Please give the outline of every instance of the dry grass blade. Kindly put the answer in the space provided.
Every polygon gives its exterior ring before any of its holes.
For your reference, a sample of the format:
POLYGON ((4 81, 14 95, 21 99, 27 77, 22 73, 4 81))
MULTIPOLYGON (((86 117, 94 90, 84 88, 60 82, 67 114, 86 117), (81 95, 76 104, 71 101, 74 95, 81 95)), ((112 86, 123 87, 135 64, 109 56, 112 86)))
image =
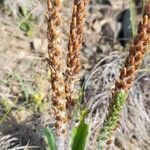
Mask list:
POLYGON ((10 135, 0 135, 0 146, 1 150, 5 150, 6 149, 11 150, 13 146, 13 149, 18 147, 19 145, 19 139, 15 137, 13 137, 10 135))
MULTIPOLYGON (((118 127, 114 134, 112 138, 112 142, 108 147, 108 149, 118 149, 118 147, 125 149, 144 149, 148 148, 150 143, 149 130, 150 121, 149 110, 149 104, 150 92, 149 94, 150 86, 150 74, 149 70, 139 70, 133 85, 129 92, 128 102, 126 107, 123 110, 118 127)), ((91 124, 91 132, 88 143, 88 150, 96 149, 97 144, 97 138, 102 127, 106 116, 108 112, 108 108, 112 98, 111 90, 112 89, 115 81, 119 76, 119 68, 121 68, 123 64, 123 59, 120 53, 116 54, 111 54, 103 59, 93 68, 92 72, 87 79, 85 90, 84 104, 89 108, 90 112, 88 118, 91 124)))
POLYGON ((111 88, 113 87, 114 83, 114 81, 118 78, 119 74, 119 68, 121 68, 122 62, 123 61, 120 54, 116 52, 115 52, 104 58, 99 62, 97 63, 91 72, 91 73, 87 78, 86 83, 85 81, 85 86, 84 103, 86 106, 90 111, 88 117, 88 119, 91 123, 91 133, 89 137, 88 145, 88 149, 91 150, 96 149, 97 144, 97 138, 99 135, 100 129, 101 129, 108 111, 106 110, 108 109, 111 98, 111 88))

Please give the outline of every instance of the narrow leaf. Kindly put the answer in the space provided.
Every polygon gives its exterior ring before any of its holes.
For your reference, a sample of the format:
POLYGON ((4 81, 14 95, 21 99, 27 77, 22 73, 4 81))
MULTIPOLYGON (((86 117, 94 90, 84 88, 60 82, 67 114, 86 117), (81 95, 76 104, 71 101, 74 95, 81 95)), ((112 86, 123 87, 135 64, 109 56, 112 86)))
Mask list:
POLYGON ((89 125, 86 124, 84 120, 85 116, 84 115, 86 114, 83 114, 83 117, 81 117, 82 119, 80 122, 79 126, 74 129, 73 134, 72 144, 71 146, 72 150, 85 150, 86 146, 87 139, 89 132, 89 125))
POLYGON ((47 144, 47 150, 57 150, 56 142, 56 138, 53 132, 50 128, 45 128, 43 132, 44 132, 44 137, 45 141, 47 144))
POLYGON ((136 16, 137 16, 136 13, 136 9, 135 5, 134 0, 130 0, 130 13, 131 11, 130 15, 131 13, 130 19, 132 31, 132 33, 133 39, 135 37, 137 33, 137 29, 136 16))

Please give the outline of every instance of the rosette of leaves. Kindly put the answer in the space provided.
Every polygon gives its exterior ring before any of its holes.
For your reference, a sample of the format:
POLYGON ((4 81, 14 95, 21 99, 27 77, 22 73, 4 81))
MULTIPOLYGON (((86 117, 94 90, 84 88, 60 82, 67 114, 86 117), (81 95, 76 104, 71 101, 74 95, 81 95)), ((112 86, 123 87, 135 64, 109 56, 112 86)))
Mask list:
MULTIPOLYGON (((71 150, 84 150, 86 149, 88 136, 90 133, 90 126, 86 123, 85 119, 88 113, 88 111, 89 110, 85 109, 80 112, 80 120, 78 124, 72 131, 72 137, 69 139, 71 140, 70 143, 71 150)), ((47 150, 56 150, 58 149, 57 146, 58 143, 57 142, 55 133, 49 128, 48 127, 43 130, 43 132, 45 141, 47 145, 47 150)))

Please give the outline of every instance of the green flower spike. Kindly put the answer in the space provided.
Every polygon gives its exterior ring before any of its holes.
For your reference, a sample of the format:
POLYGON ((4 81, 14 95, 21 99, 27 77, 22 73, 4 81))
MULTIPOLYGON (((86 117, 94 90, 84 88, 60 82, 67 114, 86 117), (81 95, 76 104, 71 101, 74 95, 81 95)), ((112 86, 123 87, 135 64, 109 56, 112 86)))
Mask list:
POLYGON ((126 102, 126 101, 128 94, 126 93, 122 90, 123 91, 118 92, 114 98, 114 101, 108 115, 100 132, 100 135, 98 139, 99 143, 99 149, 103 149, 103 144, 107 142, 111 137, 113 133, 113 132, 117 126, 120 118, 121 112, 126 102))

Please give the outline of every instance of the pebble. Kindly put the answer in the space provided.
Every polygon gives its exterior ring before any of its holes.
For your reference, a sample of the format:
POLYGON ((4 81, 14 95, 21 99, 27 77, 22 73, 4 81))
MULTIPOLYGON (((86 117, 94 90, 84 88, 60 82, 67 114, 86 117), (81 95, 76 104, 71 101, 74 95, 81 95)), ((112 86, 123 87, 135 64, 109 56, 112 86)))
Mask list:
POLYGON ((40 53, 44 52, 44 54, 47 50, 47 47, 48 43, 47 39, 44 39, 37 38, 33 39, 33 41, 31 43, 31 49, 33 49, 37 52, 42 52, 40 53))

